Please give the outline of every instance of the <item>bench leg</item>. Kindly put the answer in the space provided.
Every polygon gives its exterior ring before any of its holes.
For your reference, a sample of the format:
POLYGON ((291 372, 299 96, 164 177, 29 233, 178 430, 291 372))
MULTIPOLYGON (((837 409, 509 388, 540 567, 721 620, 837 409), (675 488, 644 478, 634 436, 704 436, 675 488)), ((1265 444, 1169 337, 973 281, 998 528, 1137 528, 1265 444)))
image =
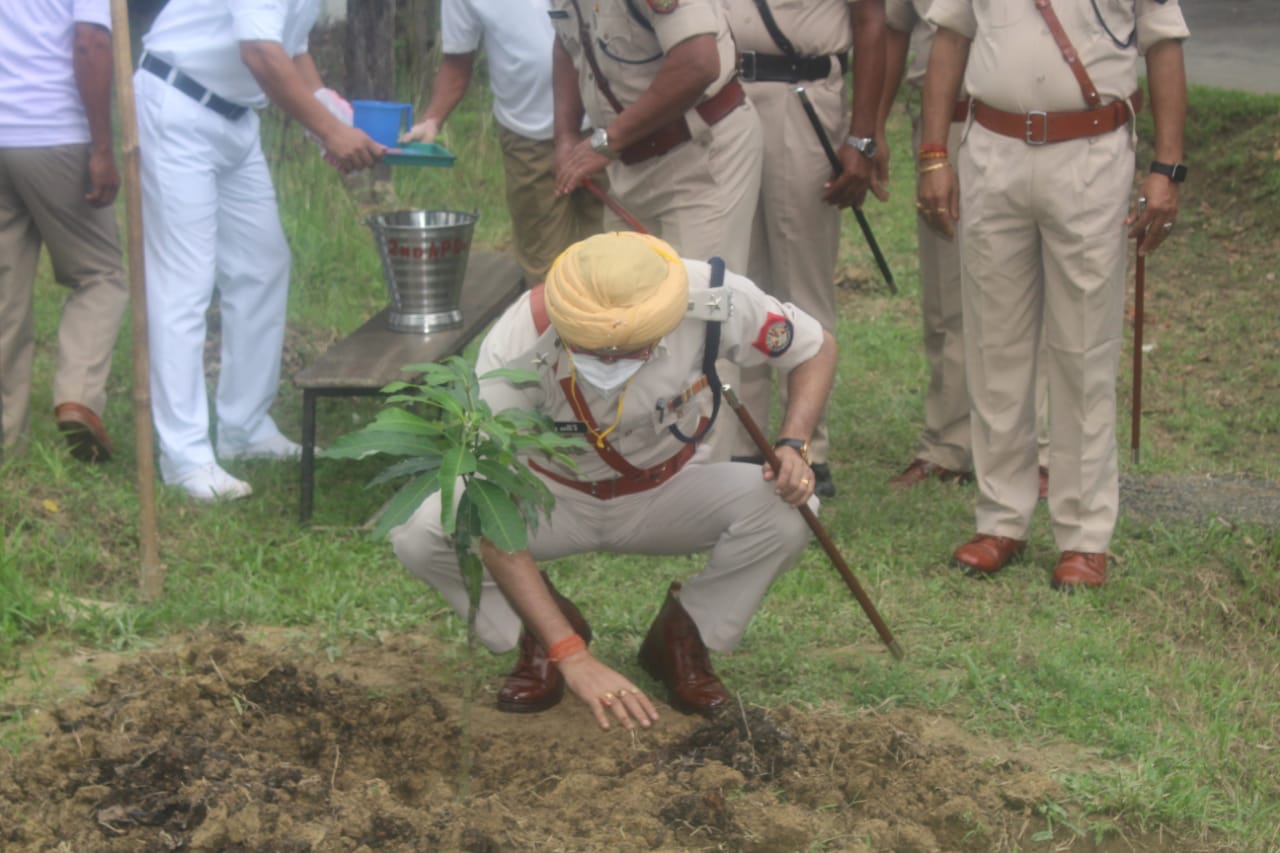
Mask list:
POLYGON ((305 526, 310 522, 313 506, 316 429, 316 393, 311 390, 303 390, 302 450, 300 474, 300 498, 299 519, 301 524, 305 526))

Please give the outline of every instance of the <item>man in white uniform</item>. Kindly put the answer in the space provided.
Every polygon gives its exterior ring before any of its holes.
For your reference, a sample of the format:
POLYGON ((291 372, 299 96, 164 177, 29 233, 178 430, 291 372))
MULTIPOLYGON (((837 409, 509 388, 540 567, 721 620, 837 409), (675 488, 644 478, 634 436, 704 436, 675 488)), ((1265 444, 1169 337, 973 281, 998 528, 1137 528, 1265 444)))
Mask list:
POLYGON ((112 64, 109 3, 105 0, 30 0, 0 4, 0 409, 3 417, 0 430, 5 448, 25 445, 35 345, 33 295, 41 244, 47 245, 56 282, 71 290, 63 305, 58 333, 58 359, 53 382, 54 415, 76 458, 86 461, 106 461, 113 449, 102 420, 113 349, 129 294, 122 270, 113 202, 120 182, 113 152, 111 113, 112 64))
POLYGON ((570 244, 602 231, 603 205, 583 187, 561 197, 555 193, 551 64, 554 36, 545 0, 444 0, 441 9, 441 43, 444 56, 433 80, 431 99, 420 120, 405 136, 405 141, 433 141, 469 86, 478 49, 484 45, 488 75, 494 98, 493 109, 504 159, 507 203, 512 223, 516 256, 529 285, 542 282, 556 256, 570 244))
MULTIPOLYGON (((536 371, 540 381, 518 385, 496 378, 483 382, 482 394, 495 412, 512 406, 547 413, 563 432, 582 434, 590 446, 578 455, 576 468, 530 461, 556 499, 552 515, 531 532, 528 551, 508 555, 490 546, 480 551, 487 568, 476 623, 479 639, 497 653, 519 644, 521 659, 497 696, 501 711, 539 711, 558 703, 567 684, 607 728, 609 710, 626 726, 647 725, 655 718, 652 705, 632 683, 587 653, 591 630, 575 607, 545 583, 534 563, 589 551, 666 555, 710 551, 704 570, 682 584, 674 583, 639 652, 642 667, 667 687, 673 708, 709 715, 725 705, 730 696, 711 670, 707 649, 733 651, 773 579, 792 566, 810 538, 808 528, 795 507, 813 498, 813 474, 804 456, 805 446, 825 405, 834 374, 835 341, 814 318, 763 293, 748 280, 729 272, 717 288, 711 266, 702 260, 681 260, 668 244, 646 235, 623 233, 596 236, 570 247, 552 268, 546 286, 522 297, 499 319, 480 347, 477 372, 503 367, 536 371), (709 447, 685 440, 703 436, 713 407, 704 367, 709 322, 720 323, 719 356, 742 366, 771 363, 785 376, 790 392, 778 439, 781 468, 776 478, 748 465, 708 462, 709 447)), ((460 614, 468 611, 468 596, 450 539, 442 532, 438 492, 390 535, 397 555, 414 575, 434 586, 460 614)))
POLYGON ((1035 376, 1043 335, 1050 418, 1048 508, 1060 554, 1051 582, 1056 589, 1102 585, 1106 578, 1107 553, 1118 511, 1115 384, 1123 332, 1127 236, 1140 239, 1143 254, 1157 248, 1174 227, 1178 204, 1186 91, 1181 42, 1188 34, 1177 0, 934 0, 926 17, 938 27, 925 79, 921 164, 945 161, 947 133, 962 79, 973 100, 973 118, 958 152, 958 170, 922 166, 917 203, 931 225, 949 236, 957 218, 960 224, 965 354, 970 395, 974 466, 979 489, 975 537, 955 550, 954 560, 978 577, 997 571, 1023 552, 1038 493, 1035 376), (1134 170, 1132 115, 1141 104, 1136 62, 1144 54, 1155 130, 1154 154, 1135 209, 1126 217, 1134 170))
POLYGON ((330 112, 317 95, 329 95, 307 50, 308 35, 318 12, 319 0, 231 0, 225 3, 170 0, 142 42, 145 49, 135 76, 142 173, 152 397, 162 478, 200 500, 240 498, 252 493, 249 485, 226 472, 217 460, 298 457, 300 446, 283 436, 268 413, 278 390, 291 257, 278 216, 275 194, 260 143, 257 111, 272 101, 318 138, 330 161, 344 172, 374 165, 386 149, 330 112), (203 370, 206 313, 216 289, 221 309, 221 367, 216 396, 217 454, 210 439, 208 403, 203 370))

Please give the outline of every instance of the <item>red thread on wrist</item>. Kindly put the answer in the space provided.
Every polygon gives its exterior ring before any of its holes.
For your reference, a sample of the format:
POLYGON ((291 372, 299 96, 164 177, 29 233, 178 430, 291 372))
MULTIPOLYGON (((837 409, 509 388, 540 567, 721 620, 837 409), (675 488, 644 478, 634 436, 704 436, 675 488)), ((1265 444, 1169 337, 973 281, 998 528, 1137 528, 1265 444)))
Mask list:
POLYGON ((947 152, 947 148, 945 144, 935 143, 925 143, 918 146, 918 154, 922 155, 933 152, 941 152, 944 156, 947 152))
POLYGON ((558 663, 581 651, 585 651, 587 647, 585 642, 578 634, 574 633, 550 646, 547 652, 547 659, 553 663, 558 663))

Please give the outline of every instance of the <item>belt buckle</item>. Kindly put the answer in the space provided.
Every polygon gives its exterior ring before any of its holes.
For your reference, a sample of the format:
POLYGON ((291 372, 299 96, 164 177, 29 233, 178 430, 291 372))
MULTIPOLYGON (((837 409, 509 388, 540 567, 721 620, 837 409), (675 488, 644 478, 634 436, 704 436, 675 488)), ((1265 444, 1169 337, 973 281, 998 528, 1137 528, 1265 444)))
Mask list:
POLYGON ((739 60, 738 65, 739 75, 743 80, 752 81, 756 79, 756 51, 741 51, 739 55, 739 60))
POLYGON ((1045 111, 1031 111, 1026 114, 1024 140, 1027 145, 1041 145, 1046 144, 1048 135, 1048 113, 1045 111), (1034 126, 1036 117, 1040 118, 1041 131, 1040 138, 1034 138, 1035 133, 1034 126))

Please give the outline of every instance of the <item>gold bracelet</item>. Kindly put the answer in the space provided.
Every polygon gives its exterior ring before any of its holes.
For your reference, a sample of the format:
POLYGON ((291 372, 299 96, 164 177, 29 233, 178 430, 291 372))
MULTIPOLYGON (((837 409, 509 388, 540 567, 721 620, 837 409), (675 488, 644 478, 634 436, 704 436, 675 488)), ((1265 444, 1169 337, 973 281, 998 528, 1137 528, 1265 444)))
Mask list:
POLYGON ((947 162, 941 162, 929 165, 918 170, 918 175, 921 175, 950 166, 951 165, 948 160, 947 162))

